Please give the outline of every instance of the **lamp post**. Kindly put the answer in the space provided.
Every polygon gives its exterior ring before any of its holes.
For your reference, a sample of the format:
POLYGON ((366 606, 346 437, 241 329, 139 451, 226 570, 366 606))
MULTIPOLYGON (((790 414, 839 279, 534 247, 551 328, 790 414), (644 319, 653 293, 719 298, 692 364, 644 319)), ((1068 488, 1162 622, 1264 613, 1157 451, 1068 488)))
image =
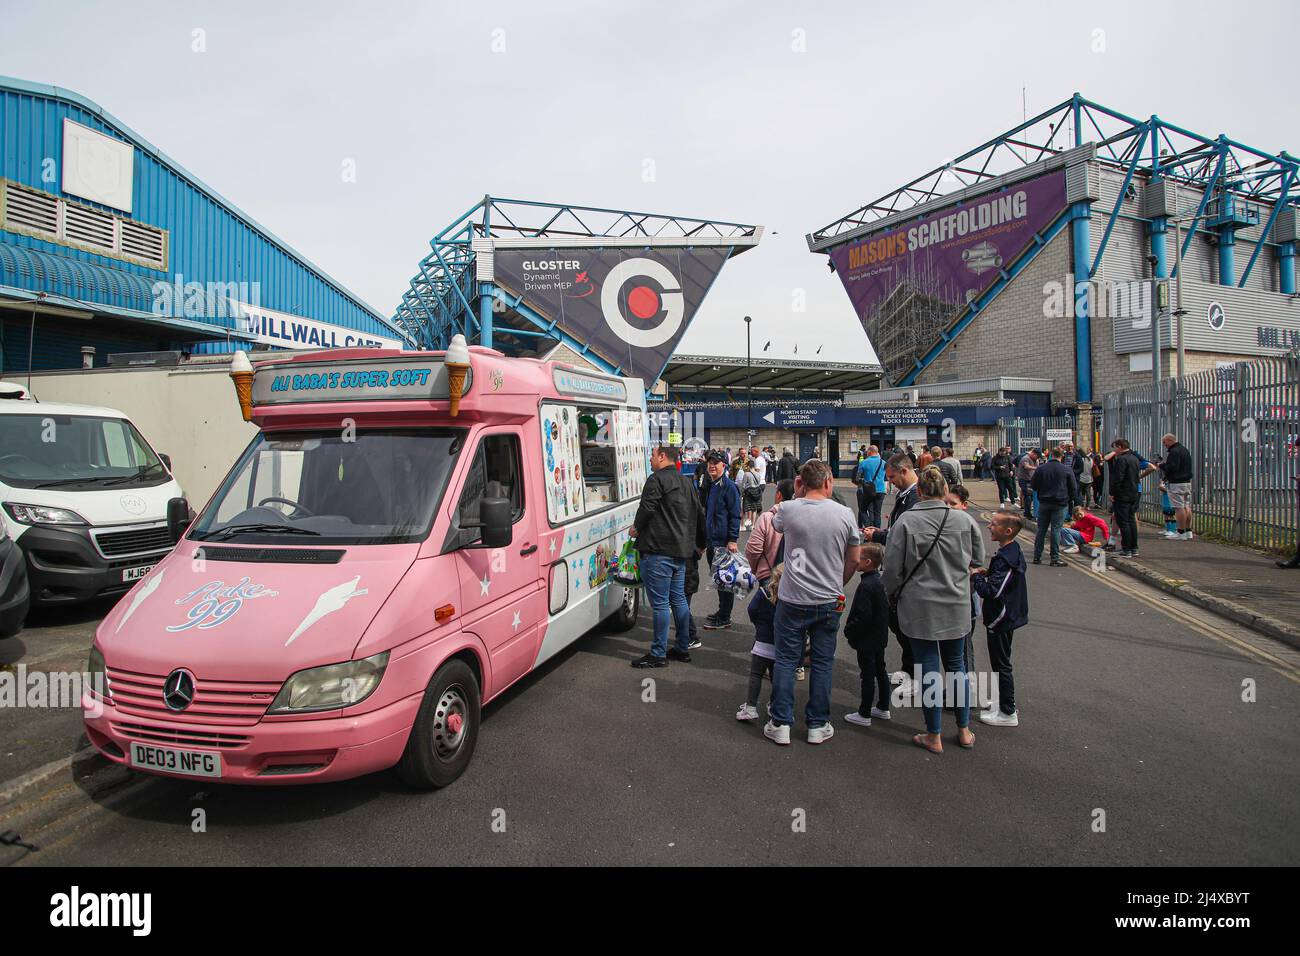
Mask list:
POLYGON ((747 373, 746 377, 747 389, 747 439, 752 446, 754 436, 752 418, 752 376, 751 353, 751 328, 752 318, 747 315, 743 317, 746 327, 746 365, 747 373))

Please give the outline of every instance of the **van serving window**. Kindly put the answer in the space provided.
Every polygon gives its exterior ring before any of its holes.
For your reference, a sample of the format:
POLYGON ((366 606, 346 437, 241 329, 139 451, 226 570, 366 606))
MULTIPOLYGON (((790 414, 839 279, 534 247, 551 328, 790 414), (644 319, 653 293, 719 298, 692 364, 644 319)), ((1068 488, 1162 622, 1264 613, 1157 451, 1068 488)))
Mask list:
POLYGON ((549 404, 543 403, 540 412, 548 516, 552 524, 560 524, 618 503, 639 497, 647 475, 645 422, 640 408, 549 404))

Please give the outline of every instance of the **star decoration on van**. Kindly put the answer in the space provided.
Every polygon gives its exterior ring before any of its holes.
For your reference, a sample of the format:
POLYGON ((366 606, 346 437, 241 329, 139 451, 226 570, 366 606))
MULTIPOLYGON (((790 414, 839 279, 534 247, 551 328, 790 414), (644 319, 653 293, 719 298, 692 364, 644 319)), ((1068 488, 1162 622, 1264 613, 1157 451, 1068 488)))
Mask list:
POLYGON ((481 596, 488 596, 490 587, 490 576, 485 572, 484 578, 479 581, 481 589, 481 596))
POLYGON ((552 538, 549 545, 549 550, 552 555, 555 553, 557 543, 555 538, 552 538))
POLYGON ((512 626, 513 630, 517 631, 521 624, 521 612, 515 611, 513 615, 512 626))

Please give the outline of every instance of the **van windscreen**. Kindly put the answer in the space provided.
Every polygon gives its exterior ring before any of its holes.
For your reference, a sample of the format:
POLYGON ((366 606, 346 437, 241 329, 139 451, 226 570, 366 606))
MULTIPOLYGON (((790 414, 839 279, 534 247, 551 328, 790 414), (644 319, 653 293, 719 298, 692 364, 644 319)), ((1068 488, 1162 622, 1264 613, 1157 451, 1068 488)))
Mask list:
POLYGON ((119 418, 51 413, 38 414, 0 414, 0 480, 12 487, 37 489, 56 488, 69 491, 88 490, 110 487, 125 489, 159 484, 171 479, 167 470, 130 422, 119 418))
POLYGON ((268 543, 284 543, 287 536, 311 536, 319 544, 381 544, 420 541, 426 536, 464 438, 463 429, 367 430, 260 434, 247 449, 188 535, 196 540, 261 540, 268 543))

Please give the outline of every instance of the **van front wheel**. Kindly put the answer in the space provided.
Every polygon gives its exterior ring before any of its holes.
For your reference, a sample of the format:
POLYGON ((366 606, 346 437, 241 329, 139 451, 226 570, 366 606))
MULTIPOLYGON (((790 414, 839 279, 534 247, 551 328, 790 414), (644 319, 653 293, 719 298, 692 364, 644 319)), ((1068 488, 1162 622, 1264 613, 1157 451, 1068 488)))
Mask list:
POLYGON ((639 596, 642 588, 624 588, 624 595, 618 606, 617 610, 606 620, 607 629, 613 633, 622 633, 630 630, 636 625, 639 608, 639 596))
POLYGON ((397 772, 401 780, 412 788, 426 790, 444 787, 455 781, 465 770, 473 756, 480 722, 480 688, 473 671, 463 660, 453 659, 442 666, 431 679, 416 717, 406 749, 397 766, 397 772))

